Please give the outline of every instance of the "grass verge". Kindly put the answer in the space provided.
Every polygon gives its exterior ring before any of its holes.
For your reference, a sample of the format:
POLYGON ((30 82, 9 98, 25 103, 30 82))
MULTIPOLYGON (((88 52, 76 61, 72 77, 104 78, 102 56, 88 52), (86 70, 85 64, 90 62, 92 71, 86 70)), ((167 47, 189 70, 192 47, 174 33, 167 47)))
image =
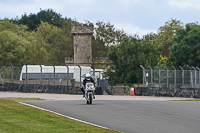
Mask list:
POLYGON ((0 98, 0 119, 1 117, 0 124, 0 133, 52 133, 118 133, 115 131, 101 128, 97 127, 87 124, 75 121, 65 117, 57 115, 56 114, 45 111, 28 106, 21 104, 15 101, 37 100, 41 100, 39 99, 15 98, 0 98))
POLYGON ((187 99, 185 100, 172 100, 175 101, 200 101, 200 99, 187 99))

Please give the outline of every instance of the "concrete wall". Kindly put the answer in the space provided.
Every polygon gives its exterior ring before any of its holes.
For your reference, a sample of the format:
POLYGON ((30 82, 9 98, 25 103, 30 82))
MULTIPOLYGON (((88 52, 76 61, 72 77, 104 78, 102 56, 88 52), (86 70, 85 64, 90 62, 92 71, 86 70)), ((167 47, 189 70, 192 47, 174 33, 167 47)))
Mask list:
MULTIPOLYGON (((34 93, 46 93, 69 94, 76 94, 80 95, 81 94, 82 96, 82 92, 80 88, 81 87, 77 87, 67 86, 69 87, 62 85, 44 85, 32 84, 28 84, 27 86, 24 84, 6 83, 3 85, 0 84, 0 91, 4 91, 17 92, 34 93)), ((102 95, 103 93, 102 88, 100 87, 96 87, 95 94, 98 95, 102 95)))

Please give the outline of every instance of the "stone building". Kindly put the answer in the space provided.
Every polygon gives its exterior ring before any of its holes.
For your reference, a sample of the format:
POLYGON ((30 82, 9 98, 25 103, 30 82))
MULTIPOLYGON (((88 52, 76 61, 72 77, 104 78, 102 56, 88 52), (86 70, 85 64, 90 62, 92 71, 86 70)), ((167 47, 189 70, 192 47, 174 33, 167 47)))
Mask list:
POLYGON ((77 24, 72 26, 71 32, 73 36, 74 53, 74 57, 66 57, 65 59, 65 63, 72 66, 78 65, 85 66, 90 66, 92 62, 92 49, 91 47, 93 30, 94 28, 93 24, 77 24))

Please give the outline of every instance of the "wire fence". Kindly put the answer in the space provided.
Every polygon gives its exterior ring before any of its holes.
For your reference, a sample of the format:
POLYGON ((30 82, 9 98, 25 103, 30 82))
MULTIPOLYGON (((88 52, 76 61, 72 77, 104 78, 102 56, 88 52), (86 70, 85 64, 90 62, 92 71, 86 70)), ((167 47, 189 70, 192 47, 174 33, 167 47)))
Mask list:
MULTIPOLYGON (((0 82, 1 84, 6 83, 24 84, 31 84, 48 85, 62 85, 71 86, 71 82, 70 81, 73 77, 73 73, 54 73, 53 71, 48 73, 38 73, 34 72, 30 73, 26 72, 22 72, 22 67, 4 66, 0 66, 0 82)), ((77 86, 80 84, 76 84, 77 86)))
POLYGON ((11 64, 10 66, 0 66, 0 91, 9 91, 30 92, 35 92, 58 93, 77 94, 81 94, 83 93, 79 90, 83 85, 82 86, 82 82, 85 77, 85 74, 90 73, 95 81, 96 83, 96 94, 98 93, 102 93, 102 90, 109 90, 107 89, 108 83, 106 82, 102 82, 106 80, 104 79, 103 78, 103 72, 104 70, 87 67, 81 66, 57 66, 29 65, 25 65, 22 67, 16 67, 11 64))
POLYGON ((164 67, 164 69, 159 68, 158 66, 155 68, 154 69, 149 66, 148 68, 144 68, 142 65, 141 67, 143 70, 143 87, 150 87, 169 88, 200 88, 200 69, 197 67, 191 67, 191 69, 187 70, 186 70, 181 67, 178 69, 173 66, 172 65, 171 69, 164 67))

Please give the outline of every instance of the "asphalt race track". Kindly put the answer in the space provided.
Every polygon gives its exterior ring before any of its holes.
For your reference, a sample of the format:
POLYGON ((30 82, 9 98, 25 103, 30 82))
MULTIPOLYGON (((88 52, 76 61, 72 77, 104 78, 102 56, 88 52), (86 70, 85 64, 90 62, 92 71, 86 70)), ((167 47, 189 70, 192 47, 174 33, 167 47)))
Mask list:
POLYGON ((67 100, 65 101, 30 101, 22 102, 29 104, 45 109, 49 110, 68 116, 81 120, 105 127, 116 130, 121 132, 130 133, 200 133, 200 102, 186 101, 142 101, 120 100, 95 100, 92 105, 86 105, 84 100, 73 100, 69 101, 67 100))

